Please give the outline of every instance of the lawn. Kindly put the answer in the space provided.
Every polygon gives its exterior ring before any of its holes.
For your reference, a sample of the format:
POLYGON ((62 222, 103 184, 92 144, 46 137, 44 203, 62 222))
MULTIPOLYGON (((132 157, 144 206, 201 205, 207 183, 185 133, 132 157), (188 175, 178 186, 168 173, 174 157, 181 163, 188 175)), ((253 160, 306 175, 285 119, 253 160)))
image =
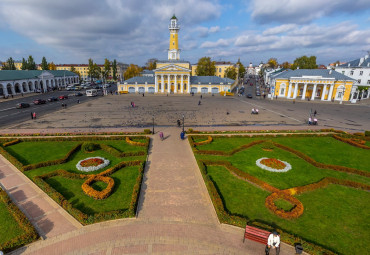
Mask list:
POLYGON ((0 245, 6 242, 11 240, 16 237, 22 234, 23 230, 22 229, 14 218, 14 217, 8 210, 4 203, 0 200, 0 245))
MULTIPOLYGON (((263 187, 238 178, 223 166, 207 165, 208 176, 215 186, 229 215, 241 216, 251 223, 256 222, 263 222, 270 226, 283 230, 285 233, 301 237, 305 242, 305 247, 315 254, 323 254, 314 244, 342 254, 365 254, 368 246, 367 241, 370 237, 370 222, 369 218, 370 204, 370 198, 369 189, 365 190, 333 184, 294 195, 304 206, 303 214, 295 218, 283 218, 279 216, 265 206, 266 198, 272 193, 263 187)), ((315 167, 291 152, 270 145, 272 150, 266 150, 266 144, 261 143, 227 156, 199 155, 195 149, 195 155, 198 162, 205 161, 225 161, 243 172, 252 176, 280 190, 316 183, 327 177, 364 184, 370 186, 370 178, 364 176, 315 167), (263 157, 274 158, 288 162, 293 168, 287 172, 283 173, 270 172, 261 168, 256 165, 256 160, 263 157)), ((305 154, 319 162, 326 164, 330 164, 354 168, 365 172, 370 170, 369 158, 370 152, 339 141, 329 137, 244 137, 223 137, 213 136, 213 141, 208 144, 197 146, 197 150, 222 151, 230 151, 242 145, 248 144, 256 140, 267 140, 288 146, 305 154)), ((295 208, 291 203, 283 199, 274 200, 274 205, 288 212, 295 208)), ((200 137, 195 142, 201 142, 200 137)))
MULTIPOLYGON (((5 150, 25 165, 28 165, 53 160, 62 159, 76 146, 85 142, 108 146, 112 148, 113 153, 106 149, 103 149, 99 146, 92 151, 85 151, 80 148, 70 155, 66 162, 57 164, 46 164, 46 166, 37 166, 33 169, 24 171, 24 174, 32 180, 50 196, 59 203, 83 224, 88 224, 108 219, 123 217, 132 217, 136 210, 136 203, 141 182, 143 167, 143 163, 146 159, 147 147, 148 139, 144 137, 136 138, 132 138, 131 141, 144 143, 145 146, 132 145, 126 141, 124 137, 118 139, 115 137, 110 139, 100 138, 94 139, 90 137, 85 141, 79 138, 74 141, 61 139, 44 141, 32 141, 25 140, 13 145, 5 147, 5 150), (117 170, 103 175, 113 179, 114 184, 112 192, 104 199, 98 200, 87 194, 82 188, 82 184, 87 180, 88 176, 98 175, 113 168, 117 170), (101 157, 110 161, 106 167, 90 172, 83 172, 77 169, 76 165, 79 161, 93 157, 101 157), (72 174, 82 175, 82 177, 72 177, 61 174, 59 170, 64 170, 72 174), (129 156, 119 155, 126 152, 130 152, 129 156)), ((100 181, 94 181, 90 186, 97 192, 104 191, 107 187, 107 183, 100 181)))

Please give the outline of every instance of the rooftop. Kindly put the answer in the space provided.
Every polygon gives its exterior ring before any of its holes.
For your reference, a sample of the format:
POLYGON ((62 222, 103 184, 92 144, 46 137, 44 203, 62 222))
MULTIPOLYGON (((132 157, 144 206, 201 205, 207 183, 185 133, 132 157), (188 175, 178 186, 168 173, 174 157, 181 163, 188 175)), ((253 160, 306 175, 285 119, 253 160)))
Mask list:
POLYGON ((48 72, 52 74, 56 77, 70 76, 74 76, 78 75, 74 73, 66 70, 1 70, 0 73, 0 81, 20 80, 29 79, 36 79, 44 72, 48 72))
POLYGON ((369 55, 365 55, 364 57, 348 62, 344 64, 339 65, 338 67, 345 68, 365 67, 370 68, 370 60, 369 55))
POLYGON ((290 70, 284 71, 280 73, 275 76, 276 79, 283 78, 299 77, 308 76, 316 76, 314 77, 320 76, 323 78, 333 78, 336 80, 355 80, 351 78, 333 70, 329 69, 297 69, 295 70, 290 70))

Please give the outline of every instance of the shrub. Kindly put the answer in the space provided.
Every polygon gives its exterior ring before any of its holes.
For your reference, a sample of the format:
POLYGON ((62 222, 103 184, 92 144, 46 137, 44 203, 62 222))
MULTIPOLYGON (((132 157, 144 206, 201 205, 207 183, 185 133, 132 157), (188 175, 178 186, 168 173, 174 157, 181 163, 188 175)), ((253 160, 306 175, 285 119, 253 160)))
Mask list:
POLYGON ((91 152, 95 151, 99 149, 99 144, 97 144, 90 142, 84 142, 81 147, 81 150, 84 152, 91 152))
POLYGON ((20 139, 16 139, 11 141, 10 141, 3 144, 4 148, 5 147, 17 144, 18 143, 22 141, 20 139))
POLYGON ((114 180, 110 177, 108 177, 100 175, 93 175, 85 181, 82 186, 82 190, 83 190, 85 194, 95 199, 100 200, 105 199, 110 196, 114 186, 114 180), (97 181, 101 181, 107 184, 107 186, 104 190, 100 191, 98 191, 91 187, 92 184, 97 181))
POLYGON ((341 141, 345 143, 347 143, 356 147, 364 149, 370 149, 370 147, 365 145, 365 141, 363 141, 356 139, 351 139, 345 138, 335 135, 333 135, 333 138, 337 140, 341 141))
POLYGON ((150 129, 144 129, 144 134, 151 134, 152 133, 150 129))
POLYGON ((364 135, 367 137, 370 137, 370 131, 365 131, 364 135))

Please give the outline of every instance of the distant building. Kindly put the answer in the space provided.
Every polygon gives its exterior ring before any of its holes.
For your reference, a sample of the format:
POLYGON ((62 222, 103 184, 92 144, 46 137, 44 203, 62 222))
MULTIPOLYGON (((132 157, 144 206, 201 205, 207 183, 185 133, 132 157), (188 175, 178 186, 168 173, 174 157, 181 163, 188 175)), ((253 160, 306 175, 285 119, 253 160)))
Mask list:
POLYGON ((289 70, 281 72, 271 76, 270 92, 273 97, 292 99, 310 100, 333 101, 331 100, 342 101, 340 100, 346 101, 350 100, 351 96, 352 87, 355 80, 345 75, 333 70, 323 69, 298 69, 294 70, 289 70))
POLYGON ((335 71, 336 71, 350 77, 356 81, 353 87, 352 94, 352 99, 365 98, 369 98, 370 96, 370 58, 369 59, 370 51, 368 54, 363 57, 349 62, 344 64, 340 65, 334 67, 335 71), (364 87, 364 89, 360 89, 359 87, 364 87))
POLYGON ((178 41, 178 33, 180 29, 176 16, 175 15, 171 18, 169 27, 170 35, 168 54, 168 60, 162 61, 157 61, 156 65, 156 69, 151 72, 142 72, 141 75, 121 82, 118 86, 118 91, 121 93, 163 93, 168 94, 172 93, 177 94, 202 93, 217 93, 226 91, 230 91, 232 84, 236 81, 221 77, 220 76, 224 76, 224 72, 227 66, 234 66, 230 63, 223 63, 224 67, 219 67, 218 71, 219 76, 195 76, 191 74, 195 71, 189 62, 180 59, 180 52, 178 41))
POLYGON ((79 82, 79 78, 77 74, 69 71, 47 70, 0 70, 0 96, 5 97, 18 94, 35 92, 36 91, 48 91, 64 87, 70 84, 77 83, 79 82))

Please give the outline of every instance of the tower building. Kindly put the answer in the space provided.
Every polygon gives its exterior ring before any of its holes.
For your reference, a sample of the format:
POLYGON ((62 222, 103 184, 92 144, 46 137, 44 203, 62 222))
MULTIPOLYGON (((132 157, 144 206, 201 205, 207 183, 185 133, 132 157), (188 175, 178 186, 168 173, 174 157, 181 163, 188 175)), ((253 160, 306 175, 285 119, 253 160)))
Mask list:
POLYGON ((178 45, 178 33, 180 29, 179 24, 178 26, 178 21, 175 15, 173 15, 170 21, 169 29, 170 33, 169 47, 168 52, 168 60, 179 60, 180 58, 180 51, 178 45))

